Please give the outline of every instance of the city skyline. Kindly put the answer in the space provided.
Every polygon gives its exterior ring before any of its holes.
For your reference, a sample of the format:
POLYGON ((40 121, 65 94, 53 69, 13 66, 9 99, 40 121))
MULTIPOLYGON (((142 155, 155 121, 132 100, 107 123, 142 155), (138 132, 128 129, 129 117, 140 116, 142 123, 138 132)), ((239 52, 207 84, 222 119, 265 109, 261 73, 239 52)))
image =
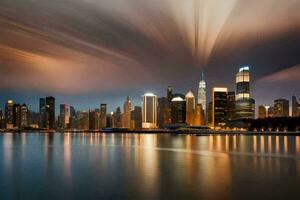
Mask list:
MULTIPOLYGON (((110 102, 109 111, 122 104, 124 97, 131 96, 133 104, 140 102, 140 96, 149 90, 161 97, 165 92, 165 87, 170 84, 178 91, 183 93, 191 89, 197 95, 197 84, 203 70, 205 73, 207 88, 211 88, 216 85, 225 85, 231 90, 235 89, 231 75, 242 65, 252 66, 252 95, 257 105, 267 104, 277 97, 289 98, 294 95, 299 96, 298 88, 300 73, 298 53, 300 49, 299 28, 299 1, 287 1, 283 2, 267 0, 262 4, 258 1, 247 2, 236 0, 230 0, 229 2, 201 1, 199 6, 194 0, 180 1, 151 1, 119 0, 112 2, 91 0, 87 2, 62 0, 58 2, 51 2, 43 0, 38 2, 30 0, 23 2, 19 0, 11 1, 5 0, 0 2, 0 36, 0 76, 3 82, 0 86, 0 102, 2 106, 9 98, 33 106, 33 110, 38 110, 36 99, 42 96, 55 96, 58 102, 78 105, 78 109, 86 109, 98 106, 99 102, 110 102), (194 21, 194 15, 199 17, 194 21), (260 18, 260 24, 256 23, 260 18)), ((208 91, 207 100, 212 96, 208 91)))

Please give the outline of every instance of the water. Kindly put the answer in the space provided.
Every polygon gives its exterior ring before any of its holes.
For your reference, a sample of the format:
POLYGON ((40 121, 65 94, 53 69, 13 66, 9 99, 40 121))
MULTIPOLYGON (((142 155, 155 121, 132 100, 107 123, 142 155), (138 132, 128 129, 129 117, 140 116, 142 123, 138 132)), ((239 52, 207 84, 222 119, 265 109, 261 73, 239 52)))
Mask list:
POLYGON ((18 134, 6 133, 0 135, 0 199, 296 199, 300 194, 300 136, 181 136, 147 134, 62 134, 24 133, 18 134))

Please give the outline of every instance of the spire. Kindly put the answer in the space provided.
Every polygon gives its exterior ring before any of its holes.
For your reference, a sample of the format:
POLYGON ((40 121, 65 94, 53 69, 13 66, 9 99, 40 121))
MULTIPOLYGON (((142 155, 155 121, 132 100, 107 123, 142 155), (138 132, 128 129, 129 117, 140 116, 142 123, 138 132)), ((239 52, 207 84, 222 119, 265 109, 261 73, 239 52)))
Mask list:
POLYGON ((204 80, 204 72, 202 70, 201 76, 201 80, 204 80))

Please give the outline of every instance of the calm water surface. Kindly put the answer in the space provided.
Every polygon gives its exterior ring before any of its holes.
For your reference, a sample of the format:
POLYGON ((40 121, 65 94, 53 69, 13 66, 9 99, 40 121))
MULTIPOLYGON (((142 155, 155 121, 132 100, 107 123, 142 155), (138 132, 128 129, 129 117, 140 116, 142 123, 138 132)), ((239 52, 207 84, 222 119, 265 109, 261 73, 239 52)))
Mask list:
POLYGON ((291 136, 181 136, 146 134, 65 134, 23 133, 19 134, 5 133, 0 135, 0 199, 300 199, 300 137, 291 136))

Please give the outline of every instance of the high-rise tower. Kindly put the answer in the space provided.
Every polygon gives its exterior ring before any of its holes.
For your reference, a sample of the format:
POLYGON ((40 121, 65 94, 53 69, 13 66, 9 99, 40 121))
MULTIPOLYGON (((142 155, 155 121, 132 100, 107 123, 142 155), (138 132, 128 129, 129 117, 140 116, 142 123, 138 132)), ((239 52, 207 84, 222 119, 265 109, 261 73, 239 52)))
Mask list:
POLYGON ((142 128, 157 128, 157 96, 151 93, 147 93, 142 96, 142 128))
POLYGON ((202 106, 202 108, 205 114, 206 108, 206 83, 204 79, 204 75, 202 71, 202 74, 201 79, 199 83, 198 94, 198 99, 197 104, 201 104, 202 106))
POLYGON ((241 66, 238 73, 236 75, 236 95, 235 110, 236 114, 235 119, 237 120, 254 119, 255 115, 255 103, 254 99, 250 98, 250 74, 249 70, 250 70, 249 66, 241 66))

